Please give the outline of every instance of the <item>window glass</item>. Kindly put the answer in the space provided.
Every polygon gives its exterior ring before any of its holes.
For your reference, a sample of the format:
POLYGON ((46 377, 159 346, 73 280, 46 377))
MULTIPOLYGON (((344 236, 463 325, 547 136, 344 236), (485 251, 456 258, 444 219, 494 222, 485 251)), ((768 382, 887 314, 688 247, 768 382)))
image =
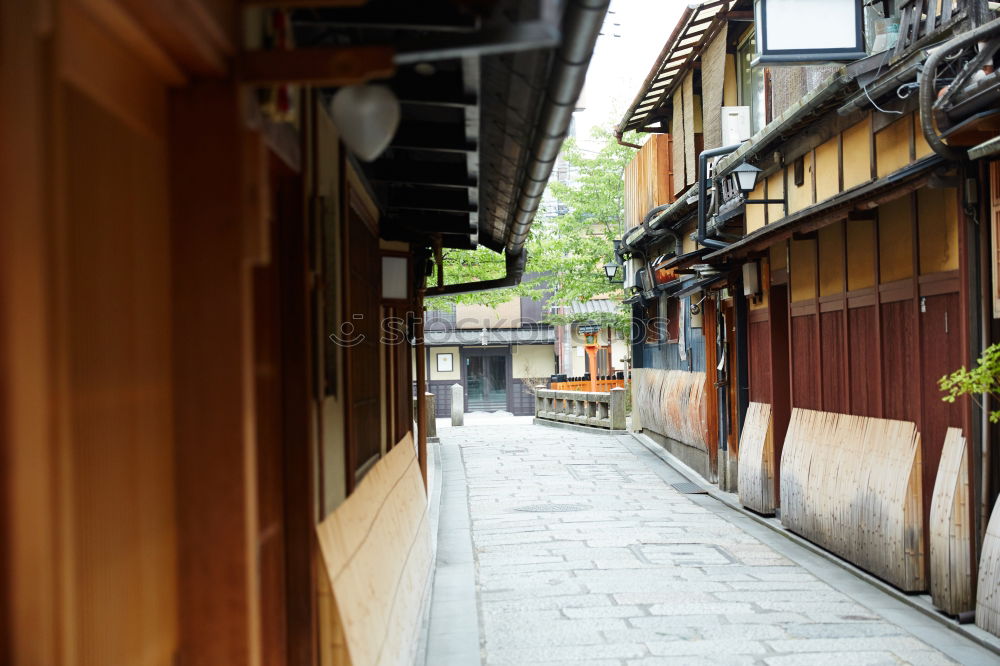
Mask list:
POLYGON ((742 106, 750 106, 751 133, 755 133, 766 125, 764 97, 764 79, 762 66, 752 67, 751 63, 756 56, 756 35, 754 29, 750 27, 741 39, 737 53, 738 62, 739 88, 738 103, 742 106))

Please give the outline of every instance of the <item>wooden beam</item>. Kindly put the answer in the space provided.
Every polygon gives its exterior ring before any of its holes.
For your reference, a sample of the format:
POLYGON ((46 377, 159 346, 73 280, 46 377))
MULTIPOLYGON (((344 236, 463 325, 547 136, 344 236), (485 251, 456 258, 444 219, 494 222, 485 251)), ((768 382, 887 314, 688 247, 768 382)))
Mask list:
POLYGON ((364 83, 370 80, 390 78, 396 70, 393 63, 394 51, 391 47, 373 46, 360 46, 337 48, 316 48, 292 50, 246 51, 239 56, 238 66, 239 78, 242 83, 262 85, 289 83, 309 85, 342 86, 364 83))
POLYGON ((433 186, 439 187, 462 188, 466 189, 477 185, 477 179, 469 175, 465 165, 416 161, 396 162, 388 162, 375 164, 369 174, 370 181, 433 186))

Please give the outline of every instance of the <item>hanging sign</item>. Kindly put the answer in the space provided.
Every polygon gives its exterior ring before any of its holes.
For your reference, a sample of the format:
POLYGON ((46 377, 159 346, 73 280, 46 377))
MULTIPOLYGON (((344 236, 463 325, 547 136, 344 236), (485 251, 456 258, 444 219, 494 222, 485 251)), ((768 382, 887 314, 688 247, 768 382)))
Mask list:
POLYGON ((863 34, 863 13, 862 0, 755 0, 755 20, 757 35, 758 54, 754 63, 799 65, 810 62, 853 61, 866 56, 863 34))

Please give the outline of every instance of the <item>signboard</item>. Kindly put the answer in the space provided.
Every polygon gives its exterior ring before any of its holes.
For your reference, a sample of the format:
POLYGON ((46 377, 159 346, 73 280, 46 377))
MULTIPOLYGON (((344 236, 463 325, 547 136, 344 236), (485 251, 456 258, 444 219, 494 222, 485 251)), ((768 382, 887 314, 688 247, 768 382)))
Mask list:
POLYGON ((753 64, 780 64, 799 65, 810 62, 851 61, 866 57, 862 28, 863 22, 862 0, 755 0, 755 20, 757 33, 758 55, 753 64))
POLYGON ((598 333, 603 327, 596 324, 589 324, 587 325, 579 325, 579 334, 598 333))

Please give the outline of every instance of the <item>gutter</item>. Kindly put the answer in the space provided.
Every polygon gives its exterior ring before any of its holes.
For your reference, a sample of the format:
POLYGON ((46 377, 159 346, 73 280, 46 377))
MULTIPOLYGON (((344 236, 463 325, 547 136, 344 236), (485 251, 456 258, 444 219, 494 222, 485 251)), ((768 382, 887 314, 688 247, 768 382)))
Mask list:
POLYGON ((532 223, 566 134, 578 99, 582 90, 592 54, 611 0, 571 0, 564 16, 563 27, 564 41, 554 57, 554 66, 534 137, 530 158, 523 177, 506 250, 508 254, 517 256, 522 253, 532 223))
POLYGON ((563 42, 554 56, 553 68, 536 129, 529 160, 523 176, 510 233, 505 251, 506 276, 493 280, 471 282, 428 288, 425 292, 426 297, 469 293, 515 286, 521 282, 528 255, 524 247, 529 231, 565 137, 577 102, 582 90, 592 54, 611 0, 571 0, 564 14, 562 26, 563 42))
POLYGON ((508 251, 505 255, 506 273, 504 277, 491 280, 469 282, 426 288, 425 296, 437 296, 461 294, 484 291, 517 286, 520 282, 525 270, 527 258, 527 251, 523 250, 518 254, 513 254, 508 251))
POLYGON ((850 73, 843 67, 831 75, 816 88, 769 123, 740 147, 737 151, 720 161, 716 169, 716 176, 726 175, 739 164, 761 153, 806 117, 834 98, 851 83, 855 80, 855 76, 850 73))

